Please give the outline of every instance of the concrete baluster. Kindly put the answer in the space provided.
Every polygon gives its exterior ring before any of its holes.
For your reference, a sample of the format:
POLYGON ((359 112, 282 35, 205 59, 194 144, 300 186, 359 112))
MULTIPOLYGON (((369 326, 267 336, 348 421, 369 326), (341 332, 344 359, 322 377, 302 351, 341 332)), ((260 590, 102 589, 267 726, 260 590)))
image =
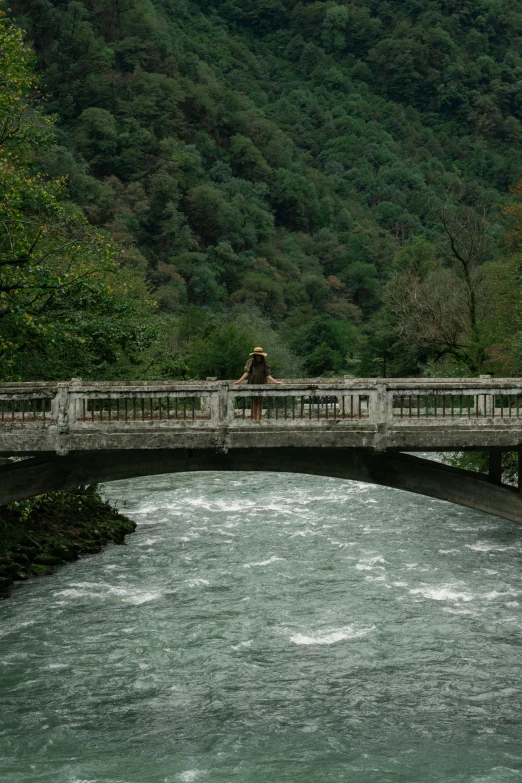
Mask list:
POLYGON ((386 385, 379 382, 376 386, 376 390, 370 395, 370 421, 377 425, 377 436, 375 440, 375 451, 386 451, 386 436, 389 418, 388 417, 389 397, 386 385))
POLYGON ((370 396, 370 418, 372 422, 381 425, 386 425, 388 422, 388 396, 387 389, 385 384, 377 384, 376 391, 370 396))
MULTIPOLYGON (((494 410, 493 412, 494 405, 494 394, 487 389, 484 390, 485 398, 485 414, 487 418, 493 417, 494 410)), ((484 375, 480 375, 478 380, 484 381, 490 381, 492 376, 489 374, 484 375)))
MULTIPOLYGON (((351 411, 351 407, 352 395, 343 395, 339 401, 341 416, 342 418, 342 413, 344 410, 344 416, 348 417, 351 411)), ((348 374, 343 376, 344 383, 345 387, 350 388, 350 382, 354 380, 355 376, 348 374)))
POLYGON ((82 420, 82 407, 81 388, 84 381, 80 378, 72 378, 70 384, 68 418, 69 424, 69 428, 73 428, 76 426, 77 422, 82 420))
POLYGON ((53 423, 58 427, 60 432, 67 432, 69 427, 69 399, 68 395, 69 389, 69 382, 57 382, 57 393, 52 401, 51 410, 53 423))
POLYGON ((54 425, 53 441, 53 450, 59 455, 65 455, 68 451, 68 446, 66 437, 69 432, 69 382, 59 382, 57 385, 57 392, 52 402, 51 412, 54 425))
MULTIPOLYGON (((212 410, 212 396, 205 395, 201 397, 201 413, 203 418, 215 418, 212 410)), ((218 377, 207 377, 206 380, 208 382, 216 382, 218 377)))
POLYGON ((228 426, 233 418, 234 414, 234 401, 235 391, 233 387, 231 391, 230 390, 228 381, 220 381, 218 384, 218 395, 214 399, 214 403, 215 413, 213 412, 213 420, 215 415, 215 422, 216 425, 221 425, 228 426), (230 394, 231 399, 228 398, 230 394))

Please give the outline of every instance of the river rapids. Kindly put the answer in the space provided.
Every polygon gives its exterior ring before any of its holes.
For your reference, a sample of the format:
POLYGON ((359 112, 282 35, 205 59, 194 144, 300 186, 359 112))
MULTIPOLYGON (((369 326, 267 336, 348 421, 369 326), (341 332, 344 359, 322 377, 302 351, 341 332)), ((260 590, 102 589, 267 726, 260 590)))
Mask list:
POLYGON ((389 489, 339 480, 277 474, 200 474, 142 478, 105 486, 106 495, 139 525, 124 547, 113 546, 47 576, 18 586, 9 600, 0 603, 0 778, 6 783, 433 783, 512 783, 522 780, 522 527, 449 504, 389 489))

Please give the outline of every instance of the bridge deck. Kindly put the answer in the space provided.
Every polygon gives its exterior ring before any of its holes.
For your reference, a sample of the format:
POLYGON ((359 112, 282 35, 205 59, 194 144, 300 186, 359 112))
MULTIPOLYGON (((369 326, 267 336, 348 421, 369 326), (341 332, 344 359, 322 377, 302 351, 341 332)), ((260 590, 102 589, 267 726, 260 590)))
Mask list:
POLYGON ((480 379, 334 379, 287 381, 281 386, 236 386, 229 382, 137 382, 85 383, 81 382, 2 384, 0 388, 0 454, 8 455, 113 450, 205 449, 296 447, 337 447, 371 451, 402 450, 454 450, 488 448, 516 448, 522 441, 522 379, 480 379), (262 397, 261 421, 252 420, 252 395, 262 397))

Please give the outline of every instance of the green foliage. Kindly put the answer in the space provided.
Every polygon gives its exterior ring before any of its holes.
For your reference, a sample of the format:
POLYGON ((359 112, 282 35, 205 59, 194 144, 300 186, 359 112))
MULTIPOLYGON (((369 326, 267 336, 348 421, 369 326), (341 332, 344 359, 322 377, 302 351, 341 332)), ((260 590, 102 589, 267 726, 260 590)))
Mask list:
MULTIPOLYGON (((349 370, 417 374, 451 358, 455 367, 475 373, 486 367, 522 368, 521 340, 494 337, 501 323, 503 281, 511 274, 503 237, 507 219, 495 220, 503 197, 522 175, 522 54, 520 50, 521 15, 504 0, 462 0, 458 3, 373 0, 339 4, 333 0, 297 3, 292 0, 205 0, 201 3, 166 0, 53 1, 11 0, 12 12, 34 44, 50 111, 59 114, 60 143, 49 150, 49 129, 38 123, 50 178, 78 202, 95 231, 81 229, 103 245, 107 231, 120 245, 142 302, 144 272, 160 308, 159 329, 174 356, 167 357, 152 346, 151 373, 200 376, 215 364, 203 345, 212 339, 207 327, 188 351, 190 341, 179 338, 188 309, 196 306, 223 328, 242 313, 255 311, 298 357, 288 363, 315 375, 349 370), (458 318, 470 289, 450 255, 439 211, 447 202, 455 213, 467 209, 478 214, 487 202, 489 245, 477 265, 495 264, 480 280, 494 279, 499 303, 494 318, 458 318), (408 329, 398 304, 413 278, 426 306, 420 317, 437 307, 443 308, 453 335, 442 347, 438 331, 408 329), (429 271, 406 271, 405 254, 414 254, 421 265, 421 243, 432 247, 429 271)), ((235 344, 257 336, 236 322, 235 344)), ((123 352, 119 345, 99 363, 101 373, 123 352)), ((81 311, 83 299, 72 297, 70 310, 81 311)), ((96 259, 100 249, 84 241, 96 259)), ((138 343, 150 342, 142 330, 138 343)), ((63 194, 52 197, 63 206, 63 194)), ((518 307, 510 297, 510 313, 518 307)))
POLYGON ((145 286, 136 275, 121 273, 114 248, 104 234, 90 227, 84 217, 66 201, 64 179, 47 177, 40 171, 42 157, 54 142, 53 119, 44 118, 32 102, 36 83, 32 68, 33 61, 24 44, 20 31, 10 25, 0 11, 0 170, 0 377, 63 378, 79 372, 100 372, 102 367, 116 365, 120 354, 139 352, 148 338, 145 317, 150 309, 145 286))
POLYGON ((197 336, 192 339, 188 347, 188 365, 190 374, 199 378, 211 377, 226 378, 232 378, 240 376, 249 354, 252 349, 254 337, 252 333, 240 329, 233 323, 227 323, 213 329, 205 340, 203 336, 197 336))
MULTIPOLYGON (((474 452, 459 452, 449 455, 445 454, 444 461, 448 464, 466 470, 480 473, 487 474, 489 469, 489 457, 488 452, 474 452)), ((517 487, 518 485, 518 453, 515 451, 503 451, 501 459, 502 483, 517 487)))
POLYGON ((348 369, 349 354, 353 355, 359 346, 359 338, 356 327, 345 321, 337 320, 327 314, 313 318, 302 328, 295 338, 295 349, 305 356, 304 368, 310 376, 318 376, 326 374, 341 373, 348 369))

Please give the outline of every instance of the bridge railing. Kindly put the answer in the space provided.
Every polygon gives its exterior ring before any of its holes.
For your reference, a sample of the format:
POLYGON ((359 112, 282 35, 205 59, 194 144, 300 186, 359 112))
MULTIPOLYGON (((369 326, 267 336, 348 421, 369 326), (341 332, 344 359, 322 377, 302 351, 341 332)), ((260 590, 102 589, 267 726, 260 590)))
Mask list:
POLYGON ((85 383, 78 379, 65 383, 36 383, 0 384, 0 428, 45 428, 54 426, 71 429, 153 426, 163 427, 241 427, 305 425, 309 426, 375 424, 387 423, 394 426, 414 426, 429 422, 452 422, 455 427, 470 421, 514 423, 522 417, 522 379, 331 379, 287 381, 281 386, 269 384, 261 386, 234 385, 230 382, 123 382, 85 383), (252 417, 255 398, 260 398, 261 416, 259 422, 252 417))
POLYGON ((299 422, 316 423, 346 421, 368 420, 371 415, 371 398, 374 392, 367 389, 353 390, 324 383, 316 386, 292 384, 286 384, 282 386, 258 386, 236 387, 230 390, 233 414, 231 418, 236 423, 253 422, 254 400, 259 399, 261 421, 275 423, 299 422))
POLYGON ((522 389, 497 390, 486 392, 479 390, 466 390, 453 389, 432 391, 421 393, 417 389, 405 394, 393 394, 392 415, 394 419, 410 420, 429 419, 447 419, 451 420, 460 419, 517 419, 522 417, 522 389))
POLYGON ((80 428, 109 425, 158 425, 164 427, 180 425, 203 425, 216 422, 219 418, 219 386, 215 383, 211 384, 195 383, 148 383, 122 386, 112 384, 102 385, 98 384, 85 388, 78 388, 69 392, 68 407, 69 427, 80 428))
POLYGON ((22 383, 18 384, 0 384, 0 426, 21 424, 22 425, 44 426, 52 423, 55 418, 55 412, 53 408, 53 403, 56 396, 56 384, 50 383, 34 383, 27 384, 22 383))

